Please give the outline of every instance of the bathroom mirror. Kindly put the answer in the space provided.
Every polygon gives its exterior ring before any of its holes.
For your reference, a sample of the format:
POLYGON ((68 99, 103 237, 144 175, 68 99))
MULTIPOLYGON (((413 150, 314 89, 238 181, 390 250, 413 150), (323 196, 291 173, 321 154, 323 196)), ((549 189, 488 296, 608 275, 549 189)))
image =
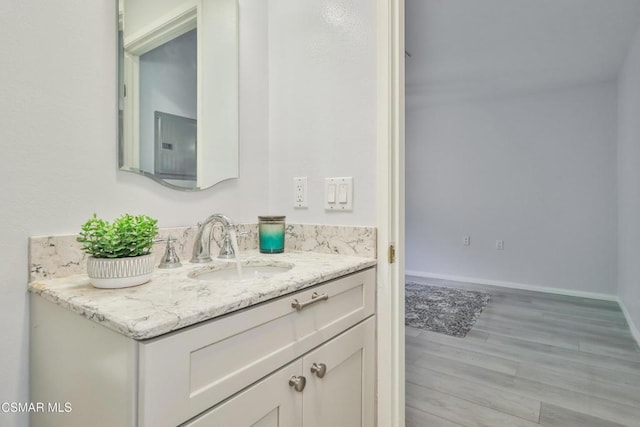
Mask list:
POLYGON ((119 129, 118 148, 120 169, 141 174, 172 188, 189 191, 206 189, 223 180, 238 177, 238 0, 118 0, 119 129))

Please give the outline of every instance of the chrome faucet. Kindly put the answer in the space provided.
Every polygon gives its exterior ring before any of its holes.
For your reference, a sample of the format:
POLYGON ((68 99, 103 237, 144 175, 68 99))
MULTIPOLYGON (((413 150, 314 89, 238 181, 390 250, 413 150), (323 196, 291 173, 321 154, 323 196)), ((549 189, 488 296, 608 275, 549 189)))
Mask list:
POLYGON ((210 243, 213 224, 217 222, 221 223, 223 227, 224 237, 223 243, 219 253, 218 258, 222 258, 226 259, 235 258, 235 255, 231 241, 231 232, 235 227, 232 220, 224 214, 213 214, 206 219, 203 223, 200 223, 195 239, 193 251, 193 256, 190 262, 195 263, 204 263, 212 261, 210 253, 210 243))

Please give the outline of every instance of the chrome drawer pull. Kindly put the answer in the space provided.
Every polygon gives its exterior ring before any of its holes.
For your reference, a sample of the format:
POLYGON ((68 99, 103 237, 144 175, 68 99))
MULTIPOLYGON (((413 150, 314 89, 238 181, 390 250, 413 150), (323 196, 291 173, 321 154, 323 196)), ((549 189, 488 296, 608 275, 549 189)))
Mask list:
POLYGON ((294 388, 297 392, 302 392, 304 389, 306 385, 306 378, 303 376, 292 376, 289 380, 289 386, 294 388))
POLYGON ((317 378, 322 378, 326 375, 327 368, 326 364, 322 363, 313 363, 310 369, 312 374, 316 374, 317 378))
POLYGON ((311 296, 311 300, 301 303, 296 299, 292 300, 291 307, 299 311, 312 304, 316 303, 320 301, 325 301, 329 299, 329 297, 327 293, 319 294, 315 291, 311 296))

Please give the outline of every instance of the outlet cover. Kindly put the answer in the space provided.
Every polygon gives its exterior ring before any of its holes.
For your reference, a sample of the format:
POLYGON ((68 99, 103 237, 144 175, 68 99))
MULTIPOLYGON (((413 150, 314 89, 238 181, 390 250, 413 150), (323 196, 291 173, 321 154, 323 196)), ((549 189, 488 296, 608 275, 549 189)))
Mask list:
POLYGON ((294 177, 293 182, 293 202, 294 208, 308 208, 308 196, 307 177, 294 177))

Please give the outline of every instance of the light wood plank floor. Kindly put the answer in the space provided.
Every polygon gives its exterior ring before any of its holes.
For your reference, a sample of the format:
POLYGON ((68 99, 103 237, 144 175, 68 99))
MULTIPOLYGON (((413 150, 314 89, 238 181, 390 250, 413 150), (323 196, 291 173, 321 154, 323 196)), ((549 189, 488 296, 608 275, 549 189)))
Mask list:
POLYGON ((489 292, 491 299, 471 332, 463 339, 413 328, 406 327, 406 427, 457 426, 527 426, 578 427, 640 426, 640 350, 634 340, 618 304, 612 302, 432 279, 407 277, 407 281, 489 292))

